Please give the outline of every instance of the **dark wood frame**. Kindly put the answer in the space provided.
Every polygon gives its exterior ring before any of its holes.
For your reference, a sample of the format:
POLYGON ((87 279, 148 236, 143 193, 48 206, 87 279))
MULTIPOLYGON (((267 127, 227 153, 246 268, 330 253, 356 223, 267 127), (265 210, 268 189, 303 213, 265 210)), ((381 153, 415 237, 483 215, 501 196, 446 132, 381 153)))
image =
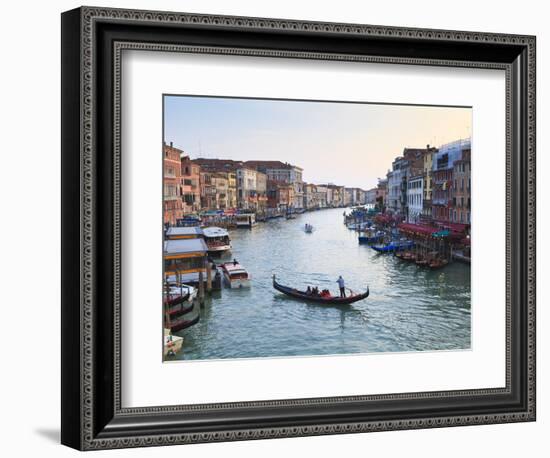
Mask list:
POLYGON ((234 440, 524 421, 535 420, 535 37, 527 36, 234 17, 82 7, 62 14, 62 443, 81 450, 234 440), (504 69, 506 73, 507 123, 507 168, 506 191, 508 199, 506 236, 507 302, 507 379, 506 388, 445 392, 404 393, 391 395, 345 397, 123 409, 120 402, 120 142, 119 138, 120 56, 123 49, 140 49, 331 60, 345 60, 504 69))

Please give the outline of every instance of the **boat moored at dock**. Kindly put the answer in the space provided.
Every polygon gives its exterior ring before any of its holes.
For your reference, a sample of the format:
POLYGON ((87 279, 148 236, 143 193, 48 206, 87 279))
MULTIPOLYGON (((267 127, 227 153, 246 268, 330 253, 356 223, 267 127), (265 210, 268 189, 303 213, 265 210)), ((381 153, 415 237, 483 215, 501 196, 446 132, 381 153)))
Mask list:
POLYGON ((414 242, 407 240, 395 240, 387 243, 372 245, 371 244, 371 248, 380 253, 387 253, 410 249, 414 246, 414 242))
POLYGON ((222 228, 213 226, 211 227, 206 227, 202 229, 204 236, 205 241, 207 246, 208 254, 213 255, 220 255, 231 250, 231 246, 230 239, 228 231, 222 228))
POLYGON ((236 214, 234 218, 235 224, 237 228, 251 228, 257 225, 256 218, 254 213, 239 213, 241 214, 236 214))
POLYGON ((163 352, 164 356, 174 356, 181 351, 183 343, 183 337, 172 335, 170 329, 164 328, 164 341, 163 352))
POLYGON ((236 261, 232 262, 225 263, 220 266, 223 273, 226 285, 232 289, 239 288, 250 288, 250 277, 248 273, 245 268, 236 261))
POLYGON ((358 240, 359 244, 373 244, 382 242, 383 239, 385 235, 383 231, 378 231, 376 232, 368 232, 363 235, 358 235, 358 240))

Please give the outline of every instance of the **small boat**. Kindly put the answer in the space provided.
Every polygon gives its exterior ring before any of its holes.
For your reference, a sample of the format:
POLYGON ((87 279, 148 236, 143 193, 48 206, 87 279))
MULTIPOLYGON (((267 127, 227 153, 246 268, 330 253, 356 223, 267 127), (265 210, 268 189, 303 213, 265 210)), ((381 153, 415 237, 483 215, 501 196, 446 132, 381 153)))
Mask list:
POLYGON ((386 244, 371 245, 371 248, 378 252, 382 253, 386 253, 404 250, 412 248, 414 246, 414 242, 407 240, 403 240, 401 241, 392 241, 386 244))
POLYGON ((248 273, 244 267, 234 260, 233 262, 224 263, 220 266, 222 270, 227 287, 228 285, 231 289, 240 288, 250 288, 250 277, 248 273))
POLYGON ((417 266, 422 267, 427 267, 429 263, 428 259, 427 259, 423 257, 421 258, 419 258, 415 261, 417 266))
POLYGON ((431 259, 433 260, 429 261, 428 266, 430 269, 435 270, 444 267, 448 264, 448 260, 439 258, 435 259, 431 259))
POLYGON ((411 251, 395 251, 395 256, 400 259, 406 261, 415 262, 417 257, 416 253, 415 253, 411 251))
POLYGON ((211 255, 220 255, 231 250, 231 245, 228 231, 222 228, 213 226, 203 228, 204 239, 207 246, 208 252, 211 255))
POLYGON ((273 277, 273 285, 274 289, 291 297, 317 303, 328 305, 348 305, 366 298, 369 296, 369 287, 363 294, 355 294, 347 297, 331 296, 314 296, 306 292, 282 285, 277 282, 274 274, 273 277))
POLYGON ((380 231, 379 232, 366 234, 362 236, 360 235, 358 239, 359 244, 372 244, 381 242, 384 236, 384 232, 380 231))
POLYGON ((296 216, 294 214, 290 213, 289 212, 286 216, 286 219, 289 220, 296 219, 296 216))
POLYGON ((177 332, 187 328, 197 323, 200 319, 200 313, 196 304, 194 303, 192 313, 187 313, 179 317, 174 319, 170 319, 170 329, 172 333, 177 332))
POLYGON ((181 350, 183 342, 183 337, 177 336, 172 335, 170 329, 164 328, 164 343, 163 352, 164 356, 173 356, 181 350))
POLYGON ((193 303, 182 303, 175 305, 168 308, 168 313, 171 319, 173 319, 189 313, 193 311, 194 305, 193 303))
POLYGON ((313 231, 313 226, 311 224, 307 224, 307 222, 304 227, 305 232, 308 233, 312 233, 313 231))
POLYGON ((183 294, 181 294, 178 292, 168 292, 170 293, 165 293, 163 299, 164 305, 170 307, 177 305, 179 305, 187 301, 188 295, 187 293, 183 294))
POLYGON ((254 213, 241 213, 243 214, 239 214, 235 215, 235 223, 238 228, 251 228, 257 225, 256 219, 254 213))

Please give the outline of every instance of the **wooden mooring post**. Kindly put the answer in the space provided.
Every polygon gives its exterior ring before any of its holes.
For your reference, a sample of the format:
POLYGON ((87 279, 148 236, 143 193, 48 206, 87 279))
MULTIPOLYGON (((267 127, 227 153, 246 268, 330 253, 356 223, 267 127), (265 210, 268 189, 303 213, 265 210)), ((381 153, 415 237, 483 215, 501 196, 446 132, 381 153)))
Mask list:
POLYGON ((201 307, 203 307, 205 302, 204 298, 205 294, 204 287, 204 275, 202 270, 200 271, 199 272, 199 292, 198 290, 199 296, 199 303, 201 307))
POLYGON ((207 275, 207 292, 210 294, 212 291, 212 263, 209 261, 207 261, 207 269, 206 267, 207 275))

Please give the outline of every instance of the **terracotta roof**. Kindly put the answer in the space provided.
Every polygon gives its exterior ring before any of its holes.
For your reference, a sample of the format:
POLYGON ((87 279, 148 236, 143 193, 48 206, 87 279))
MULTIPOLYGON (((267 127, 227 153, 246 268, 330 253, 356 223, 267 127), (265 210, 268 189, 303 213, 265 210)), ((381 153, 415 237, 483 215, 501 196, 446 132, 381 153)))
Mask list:
POLYGON ((247 166, 255 168, 284 169, 291 169, 293 166, 290 164, 279 161, 267 161, 253 160, 251 161, 247 161, 244 163, 246 167, 247 166))

